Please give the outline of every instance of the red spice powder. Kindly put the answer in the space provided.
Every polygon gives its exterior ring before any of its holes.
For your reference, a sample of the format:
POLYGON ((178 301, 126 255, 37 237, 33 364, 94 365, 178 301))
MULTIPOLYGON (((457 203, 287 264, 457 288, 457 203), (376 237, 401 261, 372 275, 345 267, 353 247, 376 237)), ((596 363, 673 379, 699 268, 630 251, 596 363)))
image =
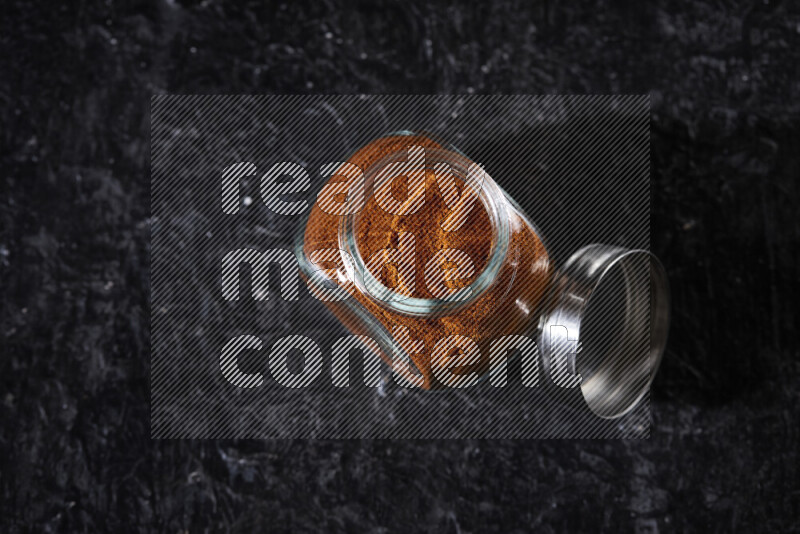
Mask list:
MULTIPOLYGON (((480 362, 455 371, 464 373, 475 371, 482 374, 489 369, 489 342, 504 335, 525 333, 534 317, 550 278, 551 264, 541 239, 521 215, 515 212, 510 216, 511 236, 507 257, 493 284, 473 301, 451 313, 429 317, 415 317, 393 311, 356 290, 354 298, 390 332, 397 326, 408 328, 411 339, 424 341, 424 350, 420 353, 408 352, 424 379, 423 387, 430 389, 442 386, 435 378, 430 356, 436 341, 454 335, 471 337, 481 350, 480 362)), ((411 232, 415 239, 415 283, 412 294, 416 298, 435 298, 425 283, 425 266, 436 252, 444 248, 457 249, 469 255, 474 266, 474 275, 466 279, 444 283, 452 289, 471 284, 485 268, 490 258, 493 233, 489 215, 480 201, 475 202, 465 223, 454 231, 444 231, 440 223, 449 212, 433 172, 425 172, 425 203, 421 209, 410 215, 396 215, 383 210, 368 189, 366 202, 356 221, 356 243, 363 258, 369 258, 378 251, 397 247, 399 233, 411 232)), ((360 167, 366 174, 372 166, 391 154, 416 146, 427 148, 443 148, 436 141, 421 135, 380 137, 355 153, 348 161, 360 167)), ((340 247, 338 237, 340 217, 325 212, 315 203, 309 216, 305 232, 304 251, 307 257, 315 250, 340 247)), ((334 314, 354 333, 369 335, 369 329, 353 316, 341 302, 326 302, 334 314)), ((388 287, 399 290, 398 281, 396 270, 388 267, 371 274, 388 287)), ((393 196, 400 202, 412 200, 404 197, 406 189, 401 178, 392 185, 393 196)), ((334 267, 323 263, 320 268, 334 267)), ((382 355, 390 363, 389 355, 382 355)))

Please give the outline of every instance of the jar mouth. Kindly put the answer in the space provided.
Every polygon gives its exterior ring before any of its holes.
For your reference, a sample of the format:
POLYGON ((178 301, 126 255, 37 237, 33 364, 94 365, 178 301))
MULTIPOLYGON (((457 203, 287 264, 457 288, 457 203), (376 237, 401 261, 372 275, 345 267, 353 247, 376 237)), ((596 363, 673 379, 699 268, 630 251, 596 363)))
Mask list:
MULTIPOLYGON (((357 236, 358 223, 365 209, 340 217, 338 236, 340 250, 348 254, 349 258, 343 257, 344 264, 348 266, 351 258, 355 273, 350 273, 355 284, 362 293, 375 304, 394 313, 416 317, 428 317, 452 314, 474 302, 496 281, 509 248, 511 232, 508 209, 503 191, 485 170, 481 168, 481 178, 477 198, 487 213, 491 229, 491 242, 488 260, 472 282, 446 298, 421 298, 400 293, 386 286, 371 273, 365 262, 357 236)), ((447 164, 455 176, 463 180, 467 177, 471 165, 476 165, 469 158, 453 150, 424 148, 424 172, 435 172, 436 164, 447 164)), ((389 164, 407 162, 409 150, 401 150, 388 155, 368 168, 365 173, 366 203, 374 194, 375 177, 389 164)))

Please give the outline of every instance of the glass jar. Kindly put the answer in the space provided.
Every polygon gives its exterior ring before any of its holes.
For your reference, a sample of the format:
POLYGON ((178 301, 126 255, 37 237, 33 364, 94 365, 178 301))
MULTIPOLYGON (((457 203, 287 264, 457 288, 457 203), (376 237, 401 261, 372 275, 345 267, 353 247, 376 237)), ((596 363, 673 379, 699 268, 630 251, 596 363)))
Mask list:
POLYGON ((330 177, 297 235, 296 254, 309 288, 368 348, 378 351, 401 384, 433 390, 449 387, 467 387, 490 374, 492 358, 509 343, 538 342, 544 367, 556 383, 569 387, 579 383, 589 406, 600 417, 617 417, 629 411, 647 391, 666 339, 666 280, 659 262, 647 252, 590 247, 578 251, 558 273, 538 229, 515 201, 479 166, 462 153, 428 135, 400 132, 375 140, 342 163, 329 166, 330 177), (627 303, 615 312, 617 339, 608 346, 595 340, 604 328, 594 327, 610 316, 607 310, 623 301, 627 303), (655 343, 643 346, 652 329, 656 328, 655 343), (576 348, 587 340, 596 353, 576 348), (614 288, 597 291, 614 277, 614 288), (604 304, 598 313, 596 292, 604 304), (617 281, 613 272, 621 269, 623 276, 617 281), (662 311, 648 315, 648 306, 662 311))

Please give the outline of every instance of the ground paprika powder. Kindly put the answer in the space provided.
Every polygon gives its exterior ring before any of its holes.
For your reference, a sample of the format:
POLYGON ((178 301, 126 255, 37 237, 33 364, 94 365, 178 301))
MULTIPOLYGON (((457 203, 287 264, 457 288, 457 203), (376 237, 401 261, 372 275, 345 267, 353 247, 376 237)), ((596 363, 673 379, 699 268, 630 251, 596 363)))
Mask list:
MULTIPOLYGON (((457 249, 469 257, 473 268, 469 277, 443 282, 452 292, 465 287, 481 286, 467 299, 454 305, 435 305, 417 313, 404 311, 373 297, 361 287, 352 292, 353 303, 327 302, 328 307, 353 333, 370 335, 369 319, 376 321, 389 333, 404 332, 402 336, 394 336, 395 343, 408 354, 421 375, 423 388, 434 389, 443 386, 435 375, 437 360, 432 360, 431 351, 438 341, 449 336, 464 336, 473 340, 480 350, 480 359, 454 372, 485 374, 489 367, 489 343, 504 335, 527 333, 536 329, 536 317, 551 275, 551 260, 539 235, 528 218, 488 176, 480 191, 480 198, 467 213, 462 225, 451 231, 442 228, 441 222, 450 212, 441 178, 431 165, 425 166, 423 207, 410 214, 391 213, 381 206, 368 180, 362 209, 353 215, 350 229, 356 254, 366 259, 398 246, 399 236, 411 234, 414 238, 413 287, 403 287, 403 279, 396 268, 386 264, 382 269, 368 269, 370 274, 388 288, 408 294, 420 302, 436 302, 437 298, 425 282, 425 267, 439 250, 457 249)), ((379 138, 357 151, 346 161, 361 169, 365 175, 374 177, 390 155, 407 152, 413 147, 421 147, 427 152, 445 153, 468 163, 467 158, 428 135, 402 133, 379 138)), ((328 213, 315 202, 306 223, 302 251, 307 260, 316 249, 341 248, 346 230, 339 215, 328 213)), ((412 198, 406 177, 398 176, 391 185, 391 195, 401 205, 423 200, 412 198)), ((465 176, 454 173, 457 195, 465 195, 465 176)), ((334 266, 319 262, 320 267, 333 267, 344 273, 343 262, 334 266)), ((341 180, 335 172, 330 181, 341 180)), ((454 267, 444 262, 440 268, 454 267)), ((384 359, 391 361, 390 355, 383 354, 384 359)))

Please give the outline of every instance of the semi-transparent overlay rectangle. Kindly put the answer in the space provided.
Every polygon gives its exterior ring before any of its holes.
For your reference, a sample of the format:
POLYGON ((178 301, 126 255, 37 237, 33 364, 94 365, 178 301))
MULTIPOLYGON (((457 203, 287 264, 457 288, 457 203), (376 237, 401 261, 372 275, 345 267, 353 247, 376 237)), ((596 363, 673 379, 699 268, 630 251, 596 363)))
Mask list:
MULTIPOLYGON (((274 212, 261 200, 260 177, 277 162, 292 162, 307 170, 311 183, 306 192, 291 193, 287 200, 306 200, 309 210, 324 180, 319 171, 324 164, 342 161, 375 138, 397 131, 429 132, 445 140, 488 171, 492 178, 525 210, 539 230, 557 267, 584 244, 599 243, 634 249, 649 250, 649 100, 647 96, 182 96, 161 95, 151 98, 151 182, 152 236, 151 261, 152 437, 161 438, 646 438, 651 430, 648 394, 627 415, 614 419, 602 419, 589 410, 580 389, 554 386, 539 362, 537 387, 522 385, 520 357, 509 361, 507 387, 497 388, 485 380, 467 389, 437 391, 398 387, 389 381, 380 387, 365 385, 363 357, 356 349, 349 354, 349 388, 333 386, 330 348, 349 333, 301 283, 298 300, 280 298, 280 270, 269 270, 269 299, 253 300, 245 280, 244 297, 234 302, 223 298, 220 271, 223 259, 232 249, 293 250, 295 234, 309 212, 287 215, 274 212), (322 368, 314 380, 302 388, 287 388, 275 382, 270 370, 270 351, 292 335, 309 339, 322 354, 322 368), (221 370, 223 346, 242 335, 260 340, 260 350, 242 350, 237 361, 241 370, 264 377, 259 387, 238 387, 221 370), (237 214, 225 213, 221 200, 223 170, 242 162, 252 163, 258 171, 241 179, 237 214)), ((289 368, 302 373, 303 364, 294 362, 289 368)), ((296 350, 289 357, 303 358, 296 350)))

